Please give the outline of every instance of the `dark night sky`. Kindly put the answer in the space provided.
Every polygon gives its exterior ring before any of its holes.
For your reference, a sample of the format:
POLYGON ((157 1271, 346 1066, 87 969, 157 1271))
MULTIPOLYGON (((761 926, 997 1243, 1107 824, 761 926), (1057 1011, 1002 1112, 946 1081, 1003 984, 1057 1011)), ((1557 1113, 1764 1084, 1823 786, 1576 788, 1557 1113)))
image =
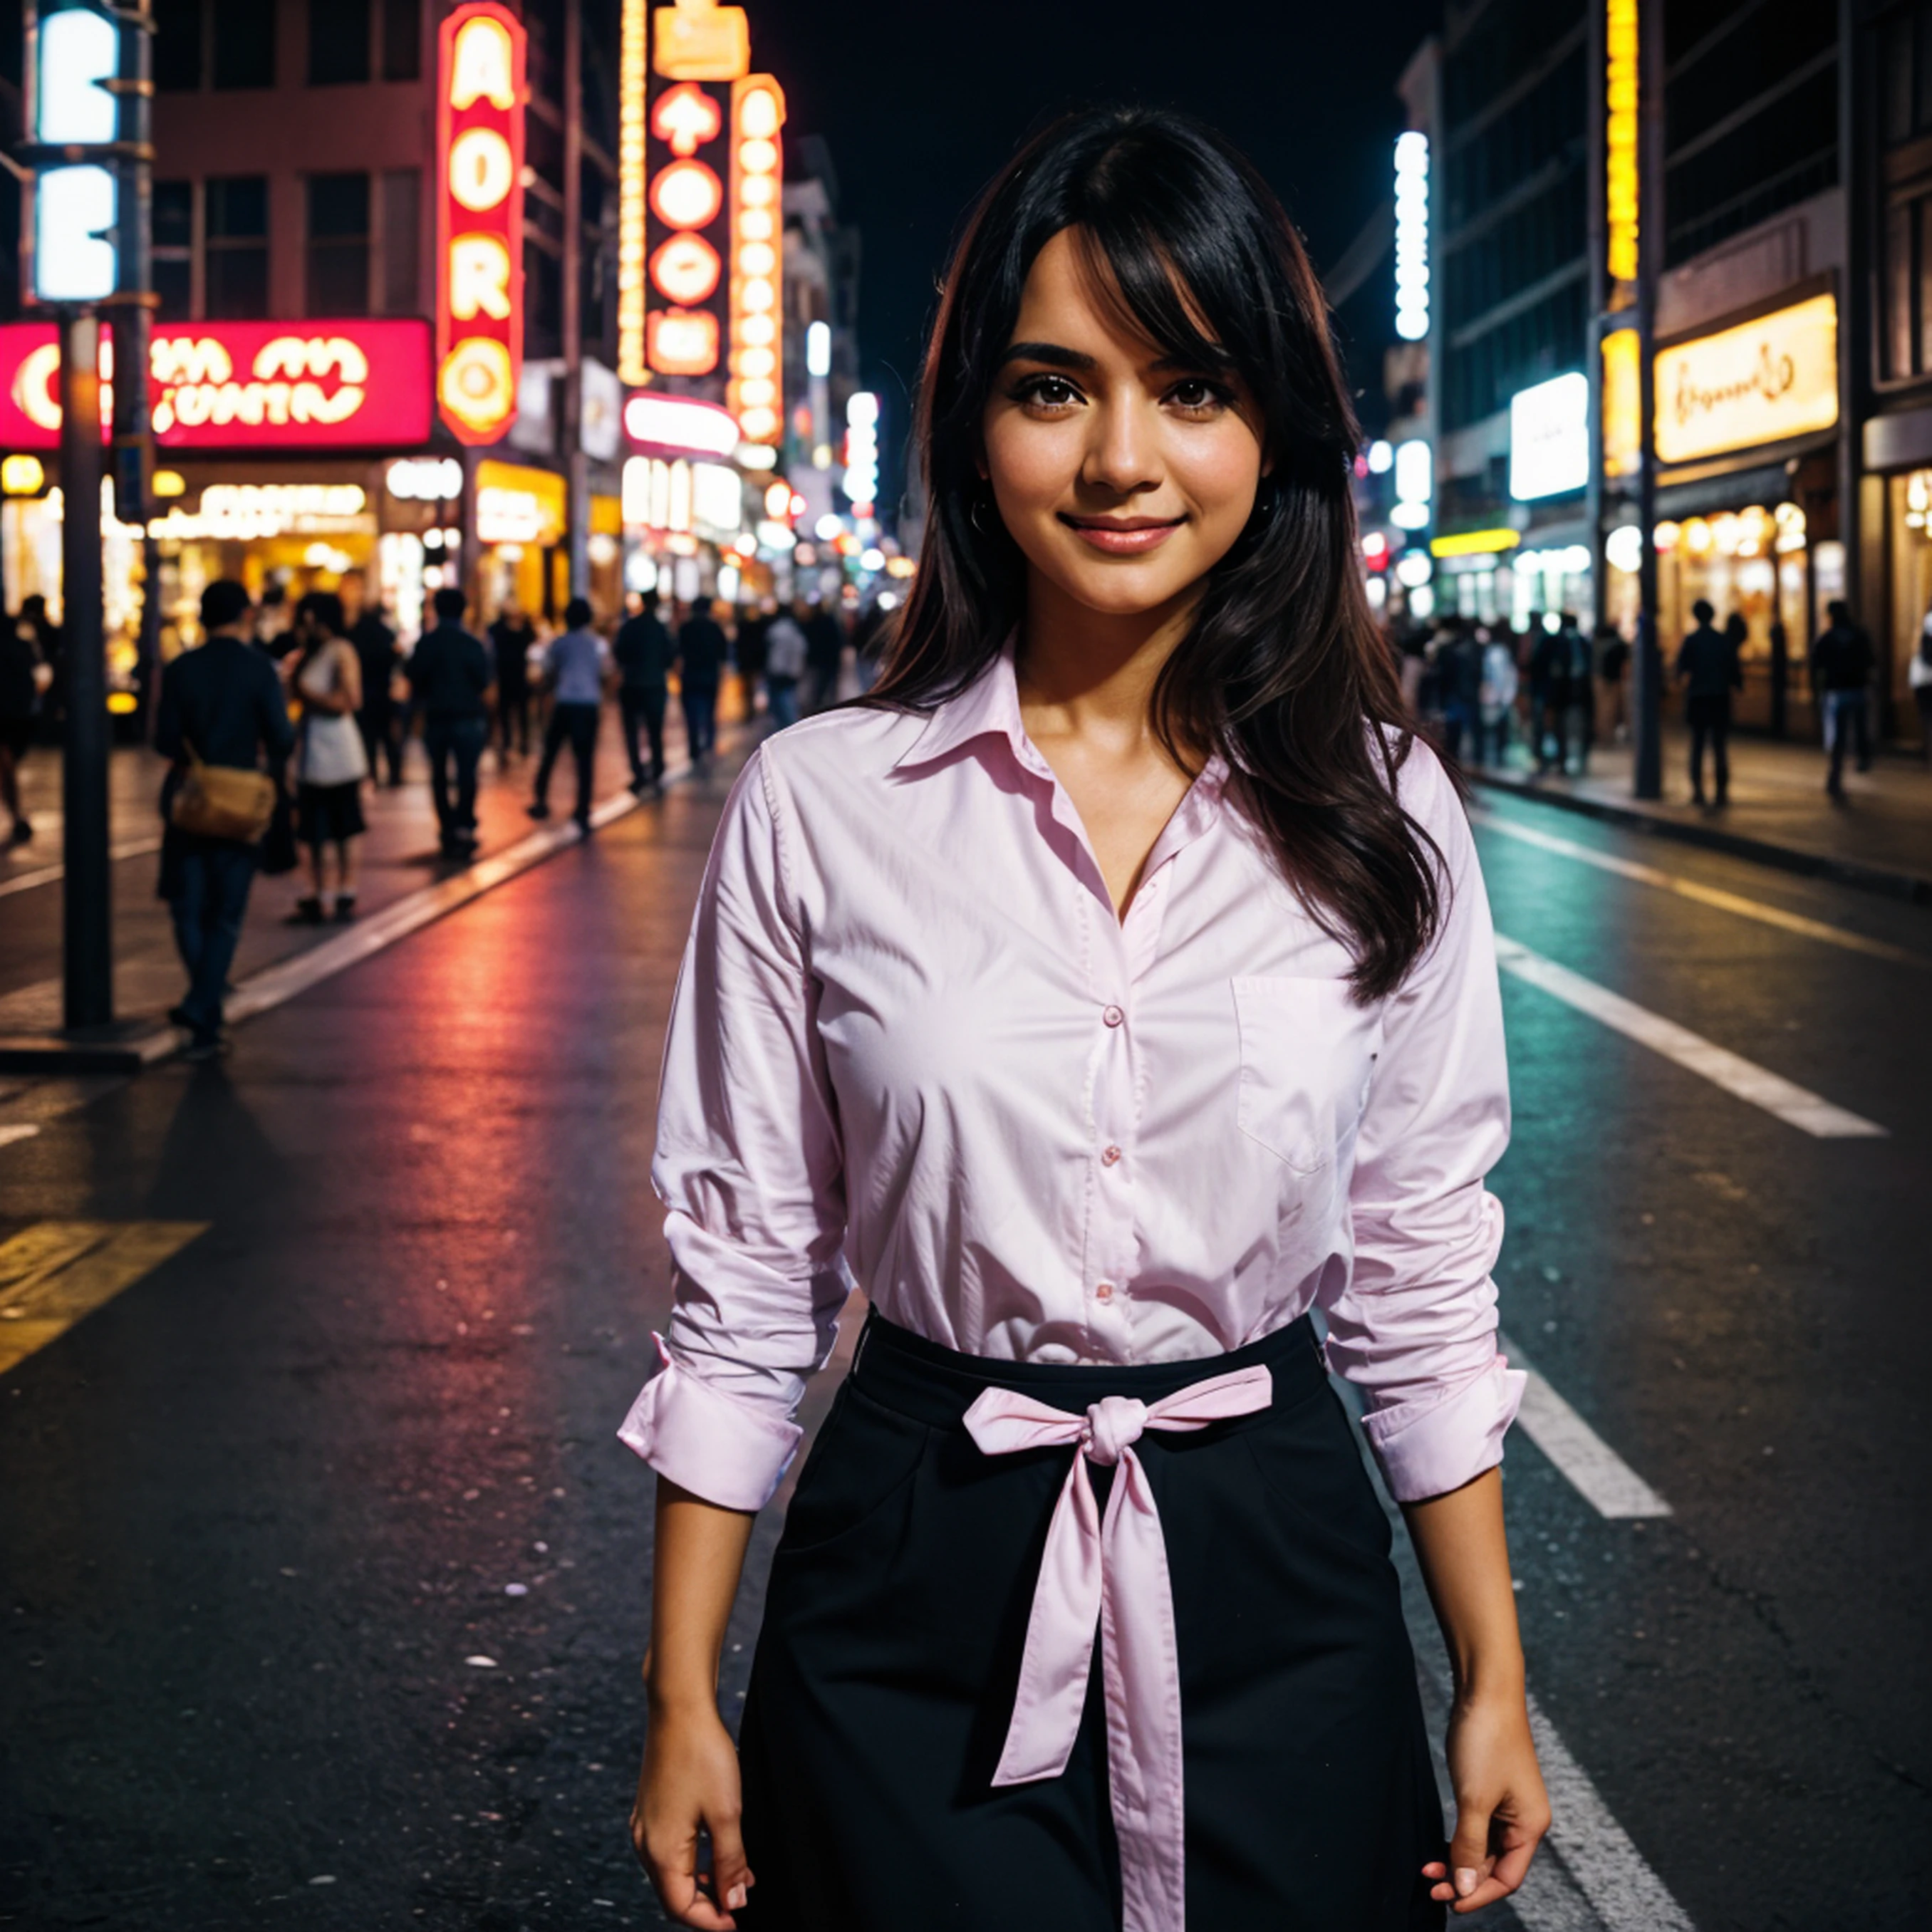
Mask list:
MULTIPOLYGON (((1389 185, 1390 142, 1402 124, 1393 84, 1421 38, 1440 22, 1441 0, 1356 0, 1356 4, 1203 4, 1202 0, 1117 0, 1102 6, 1060 0, 982 0, 975 6, 856 7, 820 0, 748 0, 754 65, 776 75, 788 91, 790 134, 824 136, 839 178, 842 216, 861 228, 865 254, 859 326, 866 375, 894 404, 913 380, 934 289, 955 226, 972 196, 1032 126, 1066 106, 1121 102, 1178 106, 1214 123, 1244 148, 1274 182, 1305 235, 1318 270, 1339 256, 1389 185)), ((1380 342, 1352 344, 1357 382, 1374 382, 1380 342)))

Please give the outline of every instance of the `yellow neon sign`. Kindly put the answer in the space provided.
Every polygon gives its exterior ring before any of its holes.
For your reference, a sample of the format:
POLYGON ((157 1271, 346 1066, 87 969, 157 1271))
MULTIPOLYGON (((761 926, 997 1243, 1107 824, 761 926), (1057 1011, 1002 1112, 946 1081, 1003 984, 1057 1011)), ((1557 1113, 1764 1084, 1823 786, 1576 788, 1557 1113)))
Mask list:
POLYGON ((1639 202, 1638 122, 1639 86, 1638 0, 1606 0, 1606 206, 1608 272, 1614 281, 1635 281, 1638 271, 1639 202))
POLYGON ((1430 554, 1438 558, 1501 553, 1516 548, 1522 542, 1521 533, 1512 528, 1496 528, 1442 536, 1430 540, 1430 554))

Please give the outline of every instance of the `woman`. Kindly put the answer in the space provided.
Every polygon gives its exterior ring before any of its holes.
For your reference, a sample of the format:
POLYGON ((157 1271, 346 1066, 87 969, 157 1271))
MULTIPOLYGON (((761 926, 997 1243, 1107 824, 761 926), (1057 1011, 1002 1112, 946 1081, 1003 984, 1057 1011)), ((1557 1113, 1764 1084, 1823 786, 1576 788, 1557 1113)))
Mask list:
POLYGON ((699 1928, 982 1928, 1392 1932, 1482 1908, 1519 1886, 1549 1816, 1529 1734, 1496 1466, 1521 1386, 1495 1351, 1498 1208, 1481 1185, 1508 1131, 1499 1002, 1484 895, 1455 784, 1408 730, 1360 588, 1347 469, 1357 439, 1320 292, 1280 203, 1216 136, 1167 114, 1082 114, 1038 137, 988 188, 953 263, 922 380, 920 434, 932 505, 922 565, 877 692, 762 742, 734 788, 714 847, 669 1024, 655 1168, 679 1290, 663 1360, 622 1432, 659 1474, 648 1734, 632 1836, 672 1918, 699 1928), (715 1703, 722 1640, 752 1526, 800 1440, 792 1414, 855 1276, 873 1312, 787 1513, 736 1752, 715 1703), (1408 1519, 1458 1673, 1448 1748, 1459 1815, 1446 1847, 1384 1519, 1307 1318, 1321 1305, 1330 1361, 1366 1397, 1368 1435, 1408 1519))
POLYGON ((366 828, 361 803, 361 783, 369 774, 368 759, 355 716, 362 707, 362 682, 359 656, 345 635, 345 614, 341 599, 333 592, 313 592, 302 598, 296 616, 304 638, 291 680, 303 707, 296 758, 298 840, 308 849, 311 890, 296 903, 297 921, 317 924, 323 920, 328 896, 328 852, 332 847, 335 858, 334 918, 346 923, 356 915, 358 841, 366 828))

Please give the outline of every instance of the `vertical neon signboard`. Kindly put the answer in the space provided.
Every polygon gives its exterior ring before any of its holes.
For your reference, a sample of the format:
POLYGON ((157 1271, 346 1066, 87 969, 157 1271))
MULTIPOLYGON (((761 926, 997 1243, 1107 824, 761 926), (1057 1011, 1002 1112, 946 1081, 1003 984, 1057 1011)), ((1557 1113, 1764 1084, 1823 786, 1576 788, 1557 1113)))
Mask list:
POLYGON ((782 420, 782 164, 780 137, 785 118, 785 98, 778 82, 768 75, 756 75, 735 82, 732 94, 730 277, 729 299, 730 344, 728 400, 748 443, 776 445, 782 420))
POLYGON ((1606 128, 1605 181, 1607 272, 1612 283, 1634 283, 1638 272, 1639 197, 1638 118, 1640 78, 1638 0, 1606 0, 1606 128))
POLYGON ((619 207, 617 260, 617 374, 625 384, 640 387, 650 380, 646 351, 646 112, 648 80, 647 44, 650 0, 622 0, 619 52, 619 207))
POLYGON ((443 421, 460 441, 477 446, 496 442, 514 420, 523 347, 524 296, 522 262, 526 44, 524 26, 498 0, 469 0, 446 17, 440 30, 436 150, 438 274, 435 341, 437 404, 443 421))

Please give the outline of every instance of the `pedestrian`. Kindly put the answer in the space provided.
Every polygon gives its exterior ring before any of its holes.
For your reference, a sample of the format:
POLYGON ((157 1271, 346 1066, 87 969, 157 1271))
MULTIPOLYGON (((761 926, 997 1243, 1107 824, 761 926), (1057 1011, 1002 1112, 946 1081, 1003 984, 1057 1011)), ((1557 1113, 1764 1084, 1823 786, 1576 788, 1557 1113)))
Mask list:
POLYGON ((14 848, 28 843, 34 836, 32 824, 22 802, 18 772, 32 744, 44 694, 52 682, 52 670, 42 657, 37 628, 22 616, 0 627, 0 802, 9 811, 10 830, 6 844, 14 848))
POLYGON ((774 598, 764 597, 756 607, 740 606, 731 644, 731 653, 742 692, 746 716, 750 717, 756 709, 757 694, 766 674, 766 635, 770 624, 778 608, 774 598))
POLYGON ((386 765, 391 788, 399 787, 402 782, 402 745, 393 688, 403 661, 395 628, 386 610, 372 604, 361 611, 348 634, 358 660, 361 680, 362 704, 356 716, 370 778, 376 779, 380 766, 386 765))
POLYGON ((638 609, 618 629, 611 650, 620 675, 619 695, 624 742, 632 774, 632 789, 635 795, 662 788, 664 772, 664 729, 668 701, 668 676, 674 650, 668 630, 657 615, 658 595, 653 588, 641 593, 638 609), (648 764, 640 746, 640 727, 649 743, 648 764))
POLYGON ((1922 626, 1919 640, 1908 664, 1908 680, 1918 713, 1922 761, 1932 764, 1932 612, 1929 612, 1922 626))
POLYGON ((1492 634, 1483 645, 1478 734, 1475 750, 1476 761, 1498 770, 1507 764, 1510 722, 1518 693, 1519 676, 1512 644, 1492 634))
POLYGON ((1814 640, 1810 652, 1810 671, 1814 700, 1822 708, 1826 748, 1829 755, 1826 790, 1834 800, 1844 799, 1843 764, 1847 742, 1856 740, 1856 769, 1862 772, 1869 770, 1872 760, 1869 713, 1870 691, 1876 659, 1870 634, 1853 622, 1848 603, 1835 599, 1827 605, 1830 625, 1814 640))
POLYGON ((1742 686, 1742 674, 1736 646, 1730 634, 1715 629, 1714 606, 1700 597, 1691 606, 1695 626, 1681 643, 1675 665, 1676 678, 1685 686, 1685 715, 1690 735, 1690 770, 1694 802, 1702 806, 1707 802, 1703 780, 1704 753, 1708 742, 1713 753, 1716 806, 1722 808, 1727 802, 1729 774, 1727 740, 1731 719, 1731 691, 1742 686))
POLYGON ((709 602, 697 603, 678 629, 676 664, 688 753, 693 770, 701 777, 707 774, 715 741, 717 699, 728 641, 709 602))
POLYGON ((1607 622, 1598 628, 1597 673, 1600 693, 1598 736, 1618 744, 1626 741, 1629 735, 1627 679, 1630 649, 1619 629, 1607 622))
POLYGON ((460 588, 447 584, 434 592, 432 608, 436 623, 419 639, 406 664, 409 682, 424 717, 424 742, 430 760, 432 794, 444 856, 464 859, 473 855, 478 844, 476 805, 478 766, 488 734, 495 684, 489 652, 482 642, 462 626, 467 601, 460 588))
POLYGON ((514 592, 508 595, 496 619, 488 626, 497 690, 496 718, 500 758, 506 760, 512 754, 514 734, 516 755, 528 755, 530 739, 530 654, 538 640, 535 628, 514 592))
POLYGON ((604 639, 592 628, 593 610, 586 599, 573 598, 563 614, 566 628, 545 649, 544 680, 552 702, 529 814, 541 820, 550 816, 547 792, 560 748, 568 741, 576 765, 577 789, 573 817, 581 832, 589 833, 592 798, 594 763, 603 693, 611 673, 610 653, 604 639))
POLYGON ((302 707, 295 758, 297 789, 296 837, 308 853, 310 890, 298 900, 294 916, 298 922, 320 923, 325 918, 328 896, 327 859, 332 848, 336 860, 334 918, 345 923, 356 916, 357 896, 357 842, 366 829, 361 800, 362 782, 372 770, 357 721, 363 698, 360 654, 343 634, 346 620, 341 598, 334 592, 311 592, 298 605, 304 644, 292 663, 291 683, 302 707))
POLYGON ((808 644, 800 618, 802 604, 790 610, 781 610, 766 627, 765 682, 770 718, 775 729, 782 730, 798 722, 798 688, 807 663, 808 644))
POLYGON ((48 616, 45 596, 34 592, 22 598, 17 622, 31 633, 45 670, 41 680, 42 700, 38 715, 37 735, 43 745, 56 745, 62 742, 68 673, 64 627, 53 623, 48 616))
POLYGON ((1578 754, 1575 776, 1587 776, 1589 757, 1594 740, 1594 662, 1591 640, 1584 633, 1574 611, 1560 611, 1558 635, 1564 658, 1568 688, 1564 717, 1573 729, 1578 754))
POLYGON ((1473 620, 1462 618, 1454 620, 1438 658, 1438 696, 1443 715, 1443 746, 1452 760, 1461 758, 1466 740, 1474 741, 1479 723, 1484 643, 1473 620))
POLYGON ((807 645, 807 680, 802 709, 808 716, 830 707, 836 700, 847 639, 844 624, 836 611, 822 602, 808 606, 802 622, 807 645))
POLYGON ((259 858, 259 844, 295 742, 284 687, 274 662, 253 644, 254 611, 246 588, 233 579, 217 579, 205 586, 199 604, 205 642, 177 656, 164 670, 155 721, 154 749, 171 762, 160 799, 164 826, 159 892, 171 908, 177 947, 189 981, 187 994, 168 1016, 191 1035, 184 1057, 199 1061, 220 1052, 224 998, 259 858), (196 812, 196 800, 208 800, 217 787, 260 808, 252 837, 236 818, 221 830, 220 815, 196 812))
POLYGON ((1529 665, 1532 724, 1537 775, 1568 773, 1569 715, 1574 698, 1570 642, 1563 633, 1561 616, 1547 613, 1532 648, 1529 665))
POLYGON ((1348 459, 1359 440, 1322 292, 1294 226, 1259 173, 1194 122, 1140 110, 1079 112, 1033 138, 968 220, 938 309, 918 413, 930 515, 890 674, 871 694, 760 742, 728 800, 684 956, 665 1042, 652 1184, 666 1205, 676 1294, 661 1360, 621 1432, 659 1474, 646 1741, 632 1833, 669 1916, 682 1925, 868 1932, 936 1926, 1417 1932, 1515 1891, 1550 1818, 1527 1714, 1497 1461, 1523 1384, 1496 1349, 1499 1210, 1483 1184, 1508 1136, 1496 956, 1478 862, 1456 782, 1409 724, 1361 589, 1348 459), (716 1708, 718 1658, 752 1528, 800 1440, 794 1412, 856 1278, 872 1311, 784 1516, 735 1748, 716 1708), (1327 1367, 1352 1379, 1459 1670, 1447 1751, 1458 1816, 1447 1844, 1389 1533, 1327 1367))

